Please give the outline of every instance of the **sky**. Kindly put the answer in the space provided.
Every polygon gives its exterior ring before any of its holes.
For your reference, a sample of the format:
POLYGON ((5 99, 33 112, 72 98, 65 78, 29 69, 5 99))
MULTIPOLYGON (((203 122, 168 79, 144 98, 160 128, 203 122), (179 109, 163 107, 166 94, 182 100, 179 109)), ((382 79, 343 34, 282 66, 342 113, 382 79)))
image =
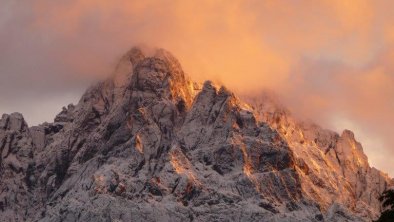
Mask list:
POLYGON ((370 164, 394 176, 394 116, 394 8, 391 0, 319 0, 266 1, 260 0, 209 0, 191 1, 175 0, 147 1, 60 0, 56 1, 44 0, 28 1, 0 0, 0 113, 22 112, 30 126, 46 121, 50 123, 63 106, 77 102, 84 91, 90 84, 111 73, 118 59, 132 46, 143 45, 165 48, 174 54, 180 61, 185 71, 196 81, 213 80, 226 86, 236 92, 246 94, 257 94, 263 90, 274 90, 294 114, 318 122, 321 126, 341 132, 344 128, 353 130, 368 156, 370 164))

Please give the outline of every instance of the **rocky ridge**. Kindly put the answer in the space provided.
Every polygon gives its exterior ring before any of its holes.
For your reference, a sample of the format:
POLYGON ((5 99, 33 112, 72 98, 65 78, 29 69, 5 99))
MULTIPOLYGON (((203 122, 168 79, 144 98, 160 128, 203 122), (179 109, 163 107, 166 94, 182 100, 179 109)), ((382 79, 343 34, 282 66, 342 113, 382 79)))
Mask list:
POLYGON ((247 103, 243 102, 227 89, 208 81, 203 84, 193 83, 184 73, 178 61, 167 51, 158 48, 150 57, 138 48, 133 48, 122 57, 111 78, 88 89, 77 105, 70 105, 62 110, 53 123, 47 123, 29 128, 20 114, 3 115, 0 121, 0 220, 5 221, 369 221, 377 216, 381 208, 377 197, 393 183, 389 177, 376 169, 370 167, 361 145, 356 141, 352 132, 344 131, 341 135, 312 124, 298 121, 285 109, 268 98, 246 99, 247 103))

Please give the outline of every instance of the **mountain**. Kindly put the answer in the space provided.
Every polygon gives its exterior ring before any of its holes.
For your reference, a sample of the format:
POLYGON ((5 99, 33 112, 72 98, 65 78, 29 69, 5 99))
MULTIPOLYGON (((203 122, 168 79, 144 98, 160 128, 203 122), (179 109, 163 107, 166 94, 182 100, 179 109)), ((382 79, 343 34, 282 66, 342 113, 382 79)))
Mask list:
POLYGON ((340 135, 311 123, 300 121, 293 117, 288 110, 267 95, 241 100, 225 87, 216 85, 209 81, 199 84, 192 82, 184 73, 178 61, 167 51, 159 49, 147 56, 140 48, 133 48, 122 57, 112 76, 108 79, 88 89, 77 105, 70 105, 57 115, 53 123, 45 123, 38 126, 28 127, 21 114, 3 115, 0 121, 0 221, 369 221, 376 218, 380 212, 379 195, 393 184, 393 180, 378 170, 369 166, 367 157, 351 131, 346 130, 340 135))

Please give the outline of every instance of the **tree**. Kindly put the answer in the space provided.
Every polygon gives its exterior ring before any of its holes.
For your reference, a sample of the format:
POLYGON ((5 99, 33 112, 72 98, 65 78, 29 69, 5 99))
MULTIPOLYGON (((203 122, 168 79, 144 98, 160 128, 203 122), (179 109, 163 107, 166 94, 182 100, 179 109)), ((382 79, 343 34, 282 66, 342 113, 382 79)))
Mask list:
POLYGON ((390 189, 392 190, 387 190, 384 192, 383 193, 379 199, 382 203, 383 209, 387 209, 381 213, 381 215, 377 221, 374 222, 394 222, 394 190, 390 189))

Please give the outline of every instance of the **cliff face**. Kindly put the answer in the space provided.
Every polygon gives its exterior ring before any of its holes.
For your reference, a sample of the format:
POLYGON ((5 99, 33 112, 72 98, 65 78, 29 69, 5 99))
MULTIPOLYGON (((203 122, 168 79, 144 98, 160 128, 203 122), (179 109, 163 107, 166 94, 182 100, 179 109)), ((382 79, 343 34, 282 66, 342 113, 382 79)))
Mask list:
POLYGON ((344 130, 341 135, 331 131, 323 129, 315 124, 308 122, 300 122, 293 118, 286 109, 276 103, 268 97, 248 99, 249 103, 254 105, 254 109, 257 114, 259 120, 265 122, 278 132, 281 136, 288 144, 293 153, 296 160, 296 170, 300 178, 304 196, 317 202, 322 210, 330 214, 335 212, 338 207, 348 210, 350 214, 354 214, 363 218, 375 218, 379 216, 381 208, 378 198, 383 191, 393 184, 392 179, 387 175, 376 169, 369 166, 368 159, 364 153, 361 144, 355 140, 354 133, 348 130, 344 130))
POLYGON ((137 48, 133 48, 121 60, 111 78, 89 89, 77 105, 69 105, 55 118, 55 122, 29 128, 20 114, 4 115, 0 121, 0 216, 0 220, 9 221, 226 221, 366 221, 376 217, 380 207, 377 197, 391 184, 390 179, 379 171, 370 167, 361 146, 350 131, 345 131, 341 136, 312 124, 298 122, 285 110, 268 99, 261 98, 244 103, 224 87, 219 87, 208 81, 201 85, 192 82, 185 76, 179 63, 172 55, 163 50, 158 50, 150 57, 137 48))

